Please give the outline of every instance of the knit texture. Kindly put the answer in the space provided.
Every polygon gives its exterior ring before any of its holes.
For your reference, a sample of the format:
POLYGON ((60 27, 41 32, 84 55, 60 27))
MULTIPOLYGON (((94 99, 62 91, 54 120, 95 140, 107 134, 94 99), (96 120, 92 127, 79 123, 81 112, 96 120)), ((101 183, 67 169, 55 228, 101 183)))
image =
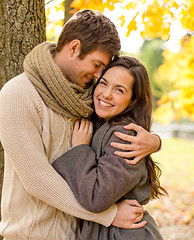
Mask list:
POLYGON ((116 206, 114 205, 105 212, 98 214, 91 213, 79 205, 66 182, 62 178, 50 165, 55 159, 70 148, 70 138, 68 141, 66 136, 71 134, 71 129, 66 128, 69 121, 72 126, 72 119, 63 117, 45 104, 37 91, 25 73, 24 73, 9 81, 0 92, 0 140, 4 149, 5 157, 5 167, 1 207, 2 213, 2 217, 0 225, 0 234, 7 240, 74 240, 77 229, 77 220, 73 216, 99 222, 99 223, 107 226, 111 224, 116 214, 116 206))
POLYGON ((24 61, 24 71, 36 88, 46 105, 58 113, 66 117, 73 117, 78 118, 83 117, 87 118, 91 115, 92 111, 91 105, 92 101, 91 94, 93 84, 88 88, 84 89, 81 87, 68 81, 64 76, 54 61, 52 55, 55 51, 56 45, 55 43, 44 42, 36 46, 26 57, 24 61))

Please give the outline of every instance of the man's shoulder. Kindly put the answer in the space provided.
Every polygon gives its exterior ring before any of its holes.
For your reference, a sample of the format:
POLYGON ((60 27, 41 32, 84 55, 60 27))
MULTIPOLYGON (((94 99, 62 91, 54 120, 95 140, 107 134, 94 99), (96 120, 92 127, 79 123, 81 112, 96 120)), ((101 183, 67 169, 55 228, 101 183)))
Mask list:
POLYGON ((27 85, 28 85, 30 80, 28 78, 25 73, 22 73, 9 80, 5 83, 1 90, 1 92, 4 91, 9 91, 9 89, 12 89, 13 92, 15 88, 16 89, 25 88, 26 86, 27 85))
POLYGON ((25 73, 23 73, 9 80, 3 87, 0 92, 0 100, 1 104, 5 104, 11 108, 17 107, 19 105, 24 108, 26 106, 30 107, 29 108, 33 106, 37 109, 41 110, 43 105, 44 105, 42 100, 36 89, 30 80, 25 73))
POLYGON ((0 92, 0 94, 5 96, 6 95, 10 95, 14 96, 15 94, 19 95, 22 94, 22 95, 24 94, 28 96, 35 91, 36 91, 34 86, 33 85, 30 80, 25 73, 22 73, 9 80, 3 87, 0 92))

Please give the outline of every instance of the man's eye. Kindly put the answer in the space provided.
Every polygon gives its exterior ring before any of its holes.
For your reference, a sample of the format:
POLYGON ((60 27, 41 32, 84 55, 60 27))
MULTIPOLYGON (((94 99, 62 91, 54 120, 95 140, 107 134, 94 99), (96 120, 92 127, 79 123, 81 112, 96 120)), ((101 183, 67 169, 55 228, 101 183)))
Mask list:
POLYGON ((95 62, 95 67, 98 68, 100 67, 100 65, 96 63, 95 62))

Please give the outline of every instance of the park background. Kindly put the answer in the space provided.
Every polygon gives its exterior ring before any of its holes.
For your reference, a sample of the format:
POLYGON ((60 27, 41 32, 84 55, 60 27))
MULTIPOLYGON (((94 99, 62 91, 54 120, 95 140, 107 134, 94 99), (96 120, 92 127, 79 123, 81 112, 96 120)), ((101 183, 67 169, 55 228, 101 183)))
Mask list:
MULTIPOLYGON (((46 40, 56 42, 65 22, 77 11, 84 9, 98 10, 102 12, 114 22, 118 30, 121 40, 121 54, 136 56, 146 65, 151 81, 154 99, 153 124, 153 131, 162 137, 162 149, 153 155, 154 160, 158 162, 162 171, 161 182, 168 192, 170 196, 151 201, 146 207, 157 221, 165 240, 181 240, 194 239, 194 178, 193 174, 194 170, 194 69, 194 0, 117 0, 113 1, 109 0, 64 0, 1 0, 0 6, 0 89, 10 79, 23 71, 22 65, 25 55, 37 44, 46 40)), ((3 177, 3 150, 0 145, 0 172, 1 184, 3 177)))

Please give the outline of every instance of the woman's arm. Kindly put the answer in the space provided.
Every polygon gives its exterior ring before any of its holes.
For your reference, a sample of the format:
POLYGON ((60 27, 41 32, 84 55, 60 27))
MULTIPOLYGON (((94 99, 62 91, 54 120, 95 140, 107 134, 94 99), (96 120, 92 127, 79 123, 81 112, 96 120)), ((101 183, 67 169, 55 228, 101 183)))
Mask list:
MULTIPOLYGON (((92 148, 85 144, 79 145, 68 151, 56 160, 52 165, 57 171, 68 183, 79 203, 92 212, 101 212, 109 207, 139 183, 143 175, 147 174, 144 160, 135 165, 130 165, 125 162, 123 158, 115 155, 114 154, 115 149, 110 144, 111 142, 116 140, 115 131, 119 131, 129 134, 129 131, 125 130, 122 126, 112 128, 108 133, 109 137, 103 147, 104 149, 103 156, 97 159, 96 153, 94 152, 92 148)), ((120 139, 119 143, 126 143, 120 139)))

